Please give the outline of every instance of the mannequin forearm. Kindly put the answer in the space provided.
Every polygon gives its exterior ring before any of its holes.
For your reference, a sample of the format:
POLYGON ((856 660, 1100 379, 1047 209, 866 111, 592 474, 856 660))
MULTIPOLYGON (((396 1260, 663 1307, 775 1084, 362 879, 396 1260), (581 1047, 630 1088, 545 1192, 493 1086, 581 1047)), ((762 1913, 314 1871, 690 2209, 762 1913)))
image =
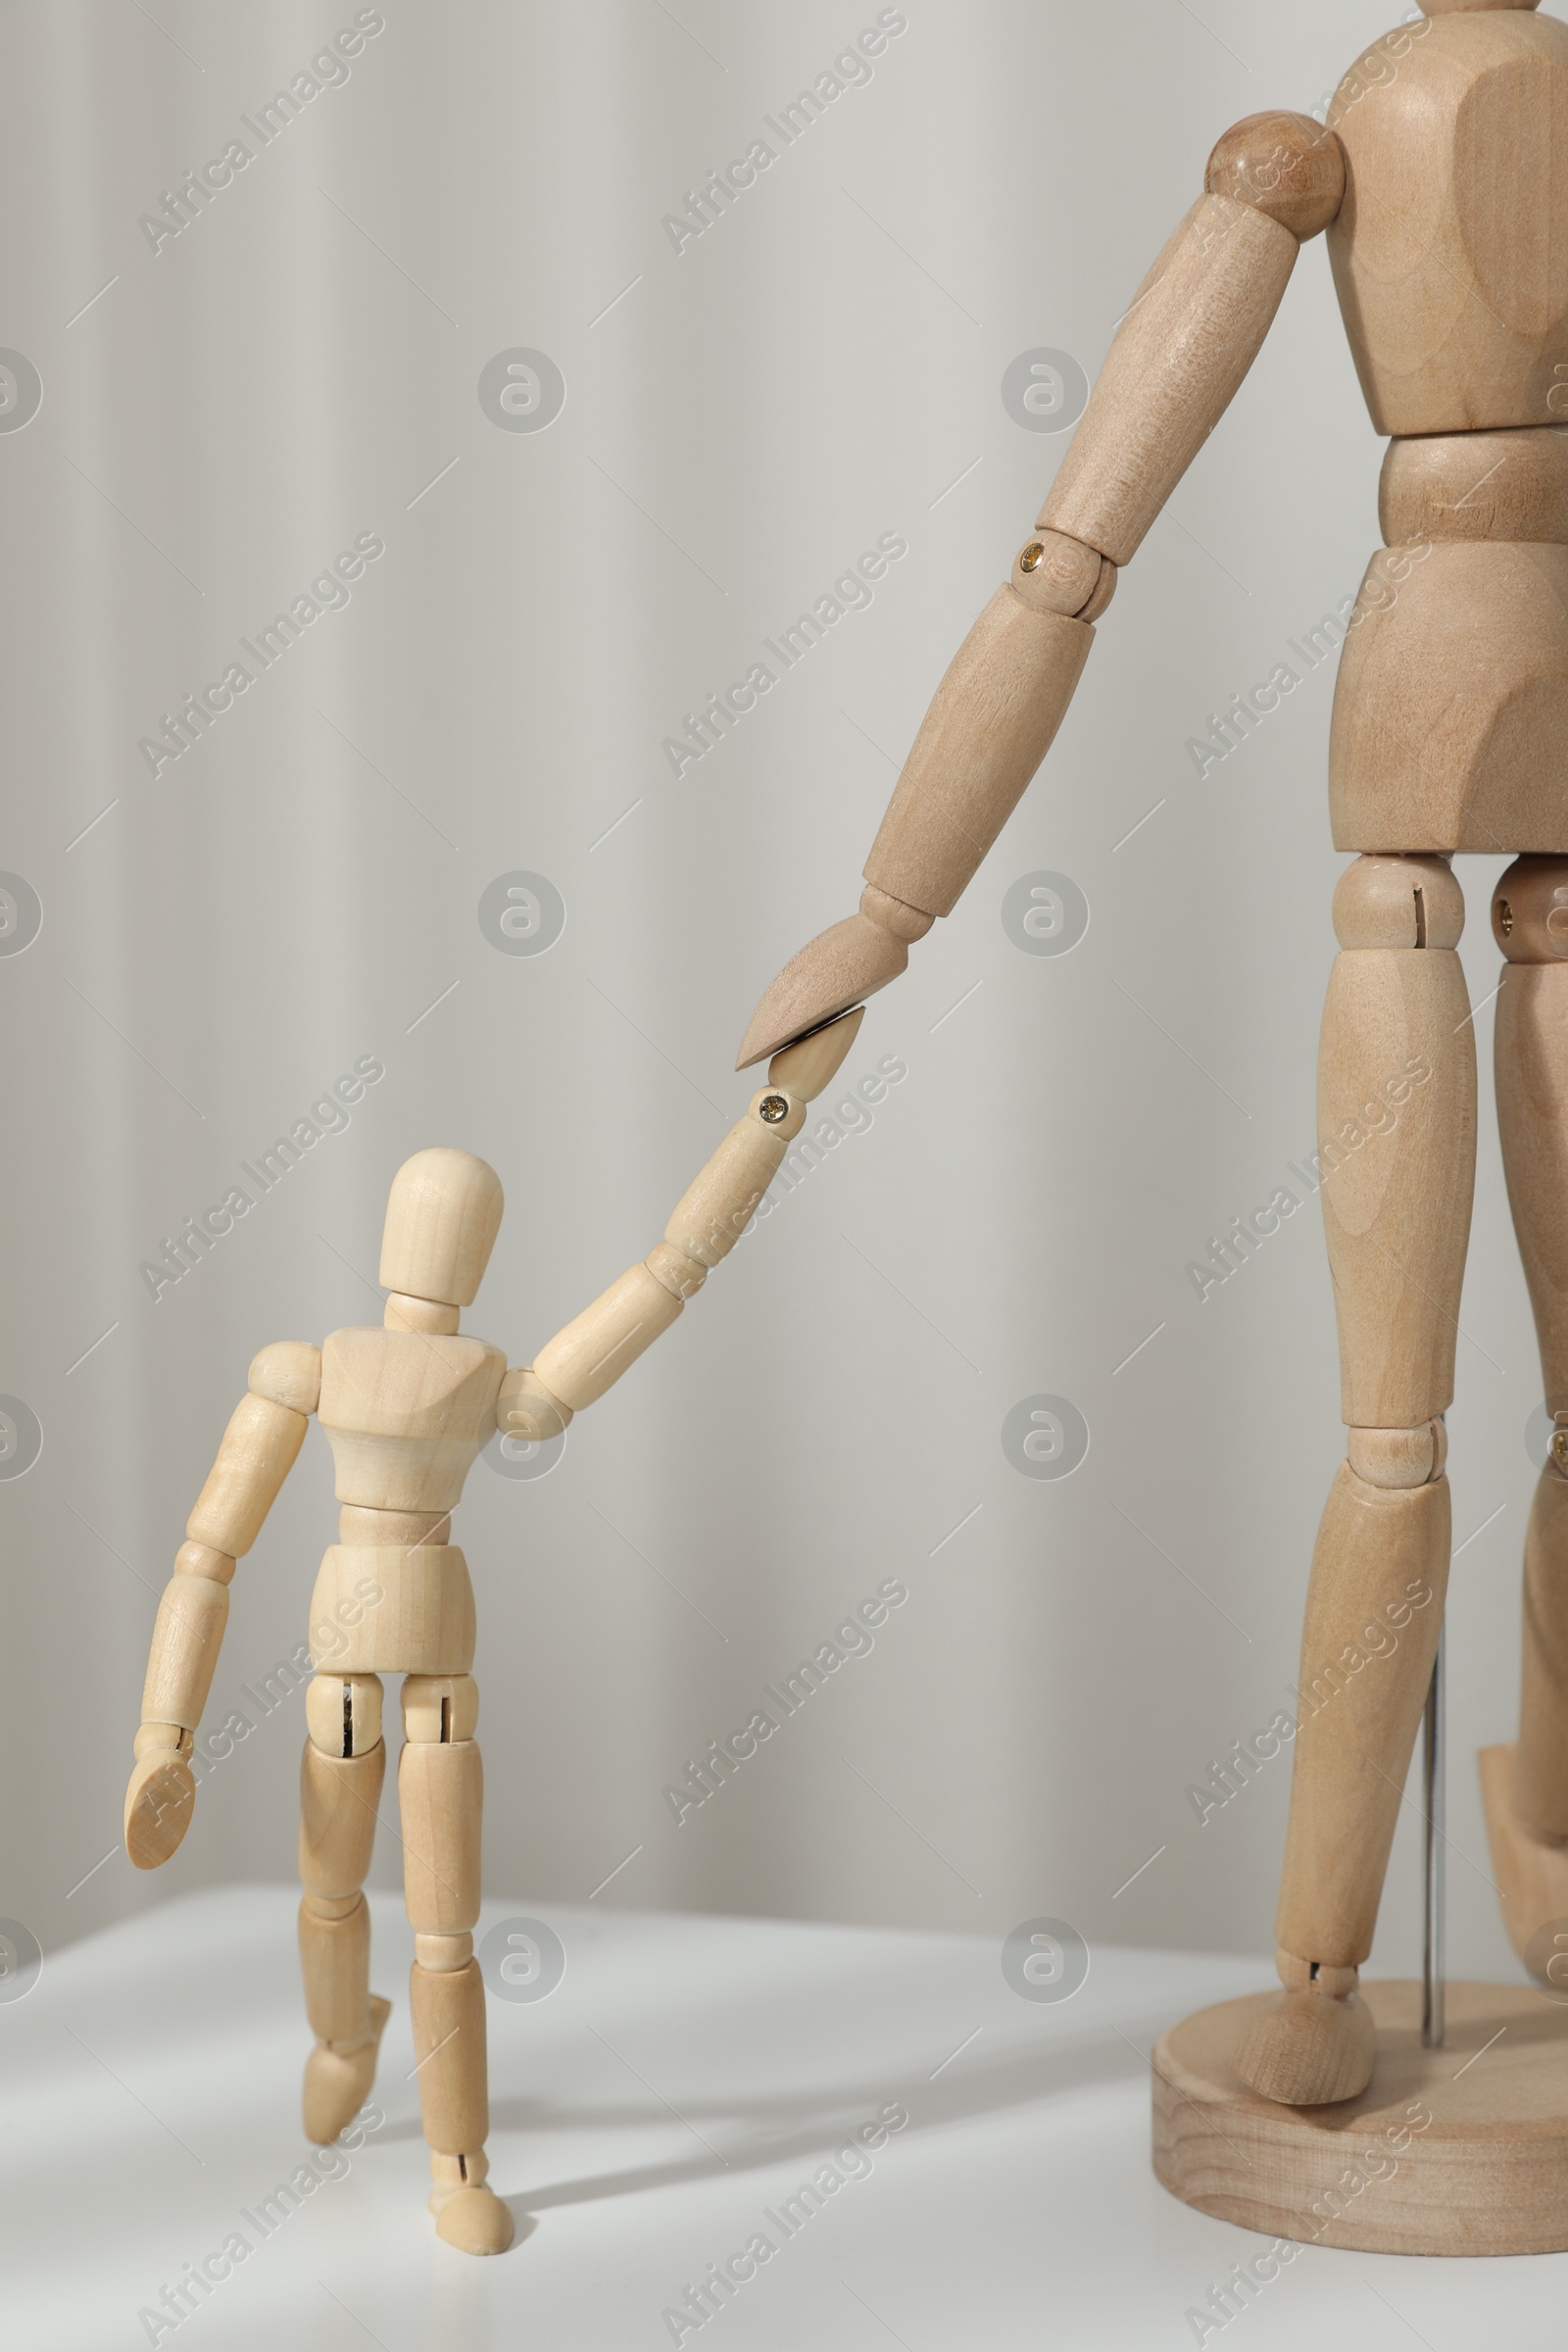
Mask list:
POLYGON ((807 1105, 835 1076, 860 1024, 858 1016, 843 1019, 773 1057, 767 1086, 760 1090, 676 1204, 659 1245, 545 1345, 530 1370, 509 1372, 498 1398, 498 1425, 508 1434, 542 1442, 560 1433, 577 1410, 597 1400, 664 1330, 739 1240, 805 1120, 807 1105))
POLYGON ((858 914, 817 937, 783 969, 752 1016, 736 1061, 742 1068, 887 984, 906 966, 908 946, 955 906, 1052 745, 1086 662, 1096 620, 1109 603, 1117 576, 1235 395, 1275 316, 1302 238, 1324 227, 1344 198, 1344 156, 1335 137, 1305 117, 1256 116, 1227 134, 1210 158, 1204 193, 1168 241, 1120 324, 1097 385, 1010 583, 992 599, 950 667, 918 732, 863 871, 868 886, 858 914))

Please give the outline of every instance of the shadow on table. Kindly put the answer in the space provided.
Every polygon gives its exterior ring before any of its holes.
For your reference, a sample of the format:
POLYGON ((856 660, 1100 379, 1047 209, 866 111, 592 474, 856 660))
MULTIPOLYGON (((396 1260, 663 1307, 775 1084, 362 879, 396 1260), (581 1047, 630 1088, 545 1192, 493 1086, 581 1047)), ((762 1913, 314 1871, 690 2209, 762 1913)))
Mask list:
MULTIPOLYGON (((702 2142, 707 2154, 657 2162, 545 2186, 508 2199, 521 2237, 538 2212, 769 2167, 793 2159, 823 2158, 896 2091, 909 2110, 911 2131, 922 2132, 1043 2103, 1093 2086, 1148 2076, 1148 2050, 1169 2020, 1163 2013, 1127 2022, 1123 2035, 1103 2030, 1047 2047, 1016 2045, 950 2076, 941 2070, 912 2086, 880 2079, 781 2094, 688 2102, 683 2112, 653 2093, 702 2142), (702 2127, 737 2129, 720 2151, 702 2127)), ((491 2102, 491 2129, 542 2132, 647 2125, 649 2106, 572 2108, 512 2096, 491 2102)), ((419 2121, 413 2117, 388 2125, 379 2136, 387 2140, 419 2137, 419 2121)))

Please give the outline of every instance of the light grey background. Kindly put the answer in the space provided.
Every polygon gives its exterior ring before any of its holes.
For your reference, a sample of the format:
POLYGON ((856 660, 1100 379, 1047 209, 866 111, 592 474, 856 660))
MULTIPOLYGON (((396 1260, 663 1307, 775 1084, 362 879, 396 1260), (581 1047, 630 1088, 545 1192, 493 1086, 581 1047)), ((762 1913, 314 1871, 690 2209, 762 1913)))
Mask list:
MULTIPOLYGON (((42 1458, 0 1492, 6 1561, 6 1910, 51 1945, 180 1889, 292 1873, 300 1700, 275 1708, 211 1779, 177 1859, 141 1879, 116 1848, 155 1597, 254 1348, 379 1316, 371 1289, 386 1183, 405 1153, 437 1140, 479 1151, 503 1173, 510 1208, 471 1324, 521 1360, 636 1256, 752 1090, 729 1066, 751 1005, 789 953, 856 903, 860 862, 930 691, 1025 534, 1066 441, 1020 428, 999 389, 1019 352, 1053 346, 1097 371, 1117 317, 1230 122, 1268 105, 1310 110, 1389 18, 1367 0, 907 5, 907 30, 713 228, 677 255, 661 219, 839 54, 876 8, 611 0, 566 11, 386 0, 384 32, 179 237, 153 254, 137 220, 314 56, 355 9, 102 0, 5 13, 6 343, 40 370, 42 411, 0 446, 5 492, 6 866, 40 894, 42 934, 1 968, 9 1167, 1 1385, 40 1417, 42 1458), (716 750, 675 779, 661 742, 885 531, 909 553, 716 750), (149 776, 137 741, 364 531, 386 553, 185 758, 149 776), (137 1265, 364 1054, 386 1075, 193 1273, 153 1303, 137 1265), (568 912, 548 955, 502 956, 479 931, 480 893, 516 868, 548 875, 568 912), (479 408, 480 369, 514 346, 550 354, 568 391, 547 431, 502 432, 479 408)), ((544 1901, 622 1903, 1005 1932, 1046 1913, 1099 1940, 1268 1951, 1289 1759, 1200 1829, 1185 1790, 1290 1699, 1312 1530, 1342 1447, 1331 1297, 1314 1207, 1202 1304, 1183 1269, 1312 1147, 1315 1034, 1331 954, 1327 666, 1201 783, 1185 742, 1355 587, 1374 544, 1379 458, 1314 243, 1258 366, 1122 585, 1055 751, 966 899, 869 1011, 847 1079, 895 1054, 908 1075, 757 1231, 536 1483, 473 1471, 459 1528, 479 1591, 488 1886, 544 1901), (909 1600, 718 1797, 677 1827, 661 1790, 888 1576, 909 1600), (1006 890, 1041 868, 1071 875, 1092 908, 1087 938, 1064 957, 1021 954, 1002 928, 1006 890), (1002 1453, 1004 1415, 1042 1392, 1073 1400, 1093 1442, 1069 1480, 1026 1480, 1002 1453)), ((1456 1972, 1512 1974, 1489 1880, 1470 1751, 1514 1726, 1518 1574, 1539 1378, 1491 1119, 1485 1121, 1453 1415, 1451 1955, 1456 1972)), ((209 1724, 296 1643, 333 1510, 327 1446, 318 1432, 239 1577, 209 1724)), ((1415 1965, 1416 1847, 1406 1810, 1376 1964, 1415 1965)), ((1495 985, 1485 908, 1497 861, 1465 859, 1472 998, 1495 985)))

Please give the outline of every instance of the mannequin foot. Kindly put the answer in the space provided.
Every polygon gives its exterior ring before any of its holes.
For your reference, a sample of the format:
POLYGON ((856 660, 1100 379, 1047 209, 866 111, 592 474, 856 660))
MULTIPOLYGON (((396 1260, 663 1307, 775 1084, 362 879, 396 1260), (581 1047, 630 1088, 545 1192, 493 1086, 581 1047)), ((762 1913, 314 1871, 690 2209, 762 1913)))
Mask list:
POLYGON ((313 2146, 328 2147, 362 2108, 373 2082, 381 2034, 391 2008, 385 1997, 369 1995, 371 2030, 368 2039, 348 2053, 318 2041, 307 2060, 304 2083, 304 2117, 306 2135, 313 2146))
POLYGON ((1543 1957, 1529 1952, 1537 1932, 1549 1922, 1568 1920, 1568 1844, 1544 1839, 1520 1817, 1513 1802, 1515 1749, 1511 1743, 1480 1750, 1478 1761, 1493 1868, 1501 1896, 1504 1922, 1513 1949, 1538 1983, 1560 1995, 1564 1982, 1547 1979, 1534 1962, 1543 1957))
POLYGON ((1294 2107, 1332 2104, 1358 2095, 1370 2081, 1376 2053, 1376 2034, 1372 2017, 1355 1988, 1355 1970, 1340 1969, 1329 1972, 1334 1989, 1325 1989, 1320 1983, 1290 1984, 1249 2030, 1231 2063, 1240 2080, 1260 2095, 1294 2107))
POLYGON ((514 2227, 510 2209, 487 2185, 488 2162, 482 2152, 471 2156, 452 2156, 431 2152, 433 2182, 429 2203, 439 2237, 460 2250, 474 2255, 503 2254, 514 2242, 514 2227))

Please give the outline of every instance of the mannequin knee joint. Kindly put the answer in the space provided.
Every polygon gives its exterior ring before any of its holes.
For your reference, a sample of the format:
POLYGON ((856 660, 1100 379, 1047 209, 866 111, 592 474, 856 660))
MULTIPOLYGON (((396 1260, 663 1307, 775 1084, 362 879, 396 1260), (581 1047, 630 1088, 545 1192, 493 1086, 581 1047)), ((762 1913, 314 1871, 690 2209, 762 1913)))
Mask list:
POLYGON ((1446 1432, 1441 1417, 1409 1429, 1348 1429, 1347 1453, 1351 1470, 1368 1485, 1386 1489, 1415 1489, 1443 1477, 1446 1456, 1446 1432))
POLYGON ((477 1685, 471 1675, 411 1675, 405 1678, 402 1694, 405 1740, 419 1743, 469 1741, 474 1737, 478 1708, 477 1685))
POLYGON ((1464 924, 1463 893, 1445 858, 1434 856, 1361 856, 1342 876, 1332 905, 1336 935, 1343 949, 1415 949, 1451 950, 1457 946, 1464 924))
POLYGON ((334 1674, 317 1672, 306 1691, 307 1727, 312 1742, 327 1755, 342 1758, 366 1754, 382 1739, 382 1684, 374 1674, 334 1674))
POLYGON ((1568 958, 1568 858, 1557 856, 1523 856, 1507 868, 1496 885, 1492 904, 1492 921, 1495 942, 1509 962, 1548 963, 1568 958))

